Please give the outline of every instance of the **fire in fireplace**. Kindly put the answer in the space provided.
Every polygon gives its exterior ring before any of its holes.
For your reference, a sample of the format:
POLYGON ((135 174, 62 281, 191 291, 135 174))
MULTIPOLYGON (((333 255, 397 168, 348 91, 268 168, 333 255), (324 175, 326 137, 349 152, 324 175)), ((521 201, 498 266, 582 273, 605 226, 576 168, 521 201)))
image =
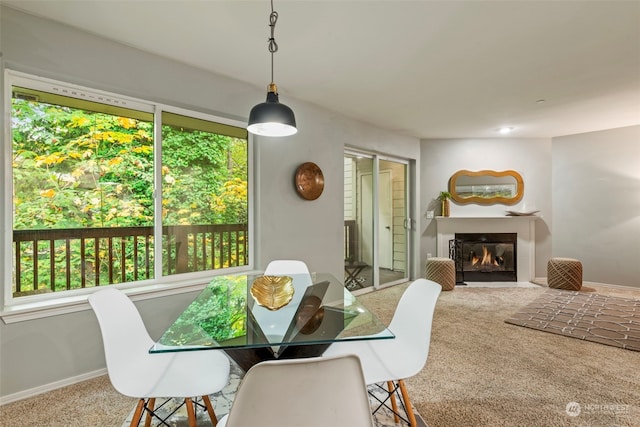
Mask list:
POLYGON ((461 271, 461 275, 465 281, 477 281, 481 282, 500 281, 517 281, 517 264, 516 259, 517 233, 456 233, 455 238, 458 243, 455 258, 457 269, 461 271))

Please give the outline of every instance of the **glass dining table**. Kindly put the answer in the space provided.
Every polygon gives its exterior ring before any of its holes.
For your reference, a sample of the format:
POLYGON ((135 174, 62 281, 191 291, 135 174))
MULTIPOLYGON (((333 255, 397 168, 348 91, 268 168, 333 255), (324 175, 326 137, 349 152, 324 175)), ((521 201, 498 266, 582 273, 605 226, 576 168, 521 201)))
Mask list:
POLYGON ((153 353, 218 349, 224 351, 245 371, 255 364, 267 360, 320 356, 333 342, 355 340, 394 339, 394 334, 387 327, 331 274, 294 274, 283 276, 241 275, 218 276, 214 278, 164 333, 149 351, 153 353))

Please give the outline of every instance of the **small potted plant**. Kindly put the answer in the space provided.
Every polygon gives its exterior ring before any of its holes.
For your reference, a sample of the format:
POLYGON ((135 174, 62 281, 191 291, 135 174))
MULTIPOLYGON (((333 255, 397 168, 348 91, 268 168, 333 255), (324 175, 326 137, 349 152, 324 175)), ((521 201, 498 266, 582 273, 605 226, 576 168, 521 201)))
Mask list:
POLYGON ((444 217, 448 217, 450 213, 449 208, 449 199, 452 197, 450 192, 446 191, 441 191, 438 197, 438 201, 439 199, 441 203, 441 215, 444 217))

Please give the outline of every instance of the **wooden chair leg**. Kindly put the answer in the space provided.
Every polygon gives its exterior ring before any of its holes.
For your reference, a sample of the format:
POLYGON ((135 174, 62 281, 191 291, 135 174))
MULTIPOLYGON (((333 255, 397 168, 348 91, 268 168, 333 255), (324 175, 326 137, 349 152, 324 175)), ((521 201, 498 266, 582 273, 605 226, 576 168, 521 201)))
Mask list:
POLYGON ((144 407, 145 402, 144 399, 139 399, 133 416, 131 422, 130 427, 136 427, 138 426, 142 416, 142 414, 144 407))
POLYGON ((197 423, 195 413, 194 406, 192 401, 191 398, 185 398, 185 403, 187 410, 188 417, 189 427, 197 427, 197 423))
POLYGON ((387 381, 387 385, 390 396, 391 401, 392 409, 394 413, 394 421, 396 424, 400 422, 400 418, 397 414, 398 412, 398 408, 397 403, 395 397, 394 387, 393 381, 387 381))
POLYGON ((411 427, 417 427, 417 423, 411 402, 410 401, 408 393, 403 379, 398 380, 399 385, 402 396, 410 423, 411 423, 411 427))
POLYGON ((154 410, 155 406, 155 398, 150 398, 147 403, 146 407, 147 411, 145 423, 145 427, 149 427, 151 426, 151 422, 153 417, 151 412, 154 410))
POLYGON ((203 395, 202 398, 212 423, 213 427, 217 427, 218 420, 213 407, 211 403, 210 399, 208 395, 203 395))

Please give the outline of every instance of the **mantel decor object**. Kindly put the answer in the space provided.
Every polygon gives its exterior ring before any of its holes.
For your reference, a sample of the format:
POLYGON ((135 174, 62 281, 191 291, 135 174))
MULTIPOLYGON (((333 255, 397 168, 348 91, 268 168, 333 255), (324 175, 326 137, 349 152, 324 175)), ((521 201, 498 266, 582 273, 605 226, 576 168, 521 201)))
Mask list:
POLYGON ((518 211, 507 210, 506 212, 507 212, 506 216, 532 216, 536 215, 539 211, 539 210, 530 211, 526 212, 518 211))
POLYGON ((449 217, 450 213, 450 204, 449 199, 452 197, 450 192, 445 191, 441 191, 437 199, 441 201, 441 215, 444 217, 449 217))
POLYGON ((322 171, 318 165, 312 162, 305 162, 298 167, 295 174, 295 182, 294 182, 296 190, 301 197, 306 200, 314 200, 320 197, 324 188, 324 177, 322 171))

